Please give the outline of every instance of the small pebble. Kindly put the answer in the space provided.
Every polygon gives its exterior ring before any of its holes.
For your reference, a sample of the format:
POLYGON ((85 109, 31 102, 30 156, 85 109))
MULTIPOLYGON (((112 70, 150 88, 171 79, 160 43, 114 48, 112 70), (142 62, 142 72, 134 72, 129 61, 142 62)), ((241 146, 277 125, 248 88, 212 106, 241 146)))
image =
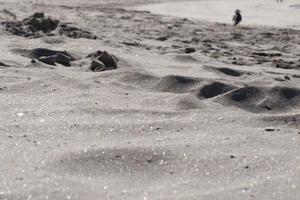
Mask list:
POLYGON ((187 54, 192 53, 194 53, 196 51, 195 48, 191 47, 187 47, 189 48, 185 48, 184 52, 187 54))
POLYGON ((272 132, 270 131, 275 131, 275 128, 273 127, 269 127, 265 128, 265 131, 272 132))

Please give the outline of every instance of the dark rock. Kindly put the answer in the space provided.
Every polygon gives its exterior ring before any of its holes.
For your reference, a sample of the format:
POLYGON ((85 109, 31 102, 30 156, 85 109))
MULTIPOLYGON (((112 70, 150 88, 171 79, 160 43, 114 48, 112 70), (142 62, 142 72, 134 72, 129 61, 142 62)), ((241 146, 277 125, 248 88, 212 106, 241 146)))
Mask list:
POLYGON ((160 36, 162 37, 158 37, 157 40, 162 41, 164 41, 168 40, 169 36, 160 36))
POLYGON ((252 55, 259 56, 268 57, 266 56, 271 57, 278 57, 282 55, 281 53, 277 53, 267 52, 253 52, 252 55))
POLYGON ((32 49, 27 56, 28 57, 33 59, 37 59, 41 57, 53 56, 54 55, 61 54, 67 57, 72 61, 78 60, 78 58, 74 55, 72 55, 66 51, 58 51, 45 48, 34 48, 36 49, 32 49))
POLYGON ((195 48, 191 47, 187 47, 189 48, 185 48, 184 52, 187 54, 196 52, 195 48))
POLYGON ((4 67, 8 67, 8 65, 2 62, 0 62, 0 66, 4 67))
POLYGON ((53 20, 50 18, 33 18, 26 24, 29 25, 31 28, 32 31, 33 27, 38 31, 44 31, 42 32, 46 33, 50 32, 56 29, 59 23, 59 20, 53 20))
POLYGON ((32 17, 35 18, 44 18, 45 16, 43 12, 37 12, 35 13, 34 13, 32 17))
POLYGON ((61 65, 67 66, 71 66, 70 62, 72 59, 72 58, 66 55, 61 53, 57 53, 56 56, 57 56, 56 59, 56 63, 63 64, 61 65))
POLYGON ((94 59, 91 64, 91 65, 90 69, 95 72, 101 71, 105 71, 106 69, 106 67, 101 61, 94 59))
POLYGON ((90 69, 93 71, 102 71, 115 69, 117 68, 117 64, 118 60, 114 55, 112 55, 105 51, 104 52, 98 51, 97 52, 90 54, 89 53, 89 57, 92 57, 96 59, 93 59, 91 65, 90 69))
POLYGON ((96 39, 97 39, 97 36, 93 35, 92 33, 88 31, 82 30, 76 27, 70 26, 67 24, 60 24, 59 27, 59 34, 62 35, 66 35, 68 37, 77 39, 78 38, 96 39))
POLYGON ((271 111, 272 109, 273 108, 268 105, 265 105, 263 106, 266 110, 271 111))
POLYGON ((129 42, 125 41, 121 43, 128 46, 140 46, 140 44, 136 42, 129 42))
POLYGON ((101 61, 107 68, 116 69, 117 67, 117 62, 118 62, 116 58, 114 58, 116 57, 112 55, 105 51, 98 57, 97 56, 97 60, 101 61))
POLYGON ((55 67, 56 58, 57 60, 57 55, 51 55, 53 56, 41 57, 38 59, 39 61, 49 65, 54 65, 55 67))
POLYGON ((72 26, 70 26, 67 24, 63 24, 58 20, 47 17, 47 19, 44 14, 45 13, 34 13, 33 15, 27 18, 25 18, 21 21, 5 21, 0 23, 5 27, 6 31, 7 31, 15 35, 26 37, 35 37, 33 38, 44 36, 42 35, 53 36, 58 33, 60 35, 64 35, 68 37, 74 38, 78 38, 97 39, 97 36, 96 36, 89 32, 72 26), (52 32, 57 29, 59 31, 54 33, 52 32))
POLYGON ((31 62, 32 63, 34 64, 38 62, 34 59, 32 59, 31 62))
POLYGON ((38 31, 38 30, 35 26, 29 25, 28 28, 32 33, 34 33, 38 31))
POLYGON ((265 128, 265 131, 270 132, 276 131, 275 130, 275 128, 273 127, 269 127, 265 128))
POLYGON ((55 51, 47 49, 39 48, 31 51, 29 56, 32 58, 31 63, 36 63, 36 61, 35 59, 38 59, 38 61, 51 65, 55 65, 56 63, 61 64, 65 66, 71 66, 70 61, 73 61, 74 59, 70 54, 64 51, 55 51))
POLYGON ((297 68, 297 64, 295 62, 291 61, 286 61, 282 59, 276 59, 271 62, 277 67, 275 68, 290 69, 295 69, 297 68))

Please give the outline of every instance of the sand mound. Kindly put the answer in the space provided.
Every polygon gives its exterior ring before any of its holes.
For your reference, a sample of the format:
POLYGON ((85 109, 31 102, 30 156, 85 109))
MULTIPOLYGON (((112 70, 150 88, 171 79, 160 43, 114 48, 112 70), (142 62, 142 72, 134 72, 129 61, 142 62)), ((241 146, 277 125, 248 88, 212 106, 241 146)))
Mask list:
POLYGON ((145 73, 138 72, 134 72, 132 73, 127 73, 123 75, 125 76, 120 77, 120 81, 128 84, 137 86, 141 88, 150 89, 151 89, 159 78, 158 78, 153 75, 152 75, 145 73))
POLYGON ((174 75, 171 75, 163 77, 160 80, 154 87, 155 90, 163 92, 178 93, 185 93, 189 91, 193 88, 198 84, 200 83, 200 80, 196 78, 187 77, 174 75))
POLYGON ((213 83, 206 85, 200 89, 199 94, 198 92, 197 97, 201 99, 204 98, 210 98, 223 94, 232 90, 236 88, 236 87, 223 83, 219 82, 213 82, 213 83))
POLYGON ((115 85, 120 85, 124 86, 128 88, 140 90, 151 90, 159 79, 159 78, 154 75, 147 73, 130 69, 123 69, 119 71, 114 71, 101 74, 93 79, 100 81, 109 82, 115 85))
POLYGON ((185 95, 181 95, 172 99, 170 103, 171 107, 173 106, 175 110, 191 110, 204 108, 205 106, 200 100, 193 95, 189 94, 185 95))
POLYGON ((34 13, 33 15, 20 21, 12 20, 0 22, 5 27, 6 31, 14 35, 26 37, 41 37, 46 35, 51 36, 58 35, 62 35, 73 38, 78 38, 97 39, 97 37, 90 32, 74 27, 60 21, 60 20, 49 18, 51 17, 46 17, 44 13, 34 13))
POLYGON ((228 68, 224 67, 220 68, 215 67, 207 66, 204 68, 210 71, 213 71, 221 74, 224 75, 224 74, 230 76, 239 77, 243 75, 244 73, 244 72, 230 68, 228 68))
POLYGON ((276 115, 263 117, 263 121, 265 121, 275 125, 282 124, 282 125, 286 125, 300 129, 300 114, 290 114, 288 115, 276 115))
POLYGON ((223 105, 233 105, 239 107, 248 111, 257 113, 261 112, 276 111, 278 112, 287 110, 299 105, 300 94, 300 90, 296 88, 281 87, 277 86, 272 88, 251 86, 247 86, 242 88, 237 89, 221 97, 219 100, 223 105))
POLYGON ((122 177, 143 176, 158 176, 162 173, 169 173, 169 166, 170 162, 174 162, 176 160, 176 156, 172 152, 168 150, 157 148, 153 149, 147 148, 122 148, 118 149, 112 148, 106 148, 88 152, 84 153, 74 153, 68 154, 64 156, 58 161, 54 163, 49 166, 50 170, 57 171, 60 173, 68 173, 73 174, 79 176, 81 175, 86 176, 118 176, 122 177))
POLYGON ((229 76, 231 76, 240 77, 243 73, 236 70, 235 70, 228 68, 216 68, 216 70, 220 72, 229 76))
POLYGON ((185 63, 190 62, 195 62, 198 60, 191 55, 186 55, 178 54, 180 55, 175 55, 174 58, 174 60, 185 63))
POLYGON ((30 93, 36 92, 36 96, 48 94, 55 93, 62 88, 63 89, 65 90, 80 89, 84 90, 89 88, 89 83, 86 83, 80 82, 76 79, 69 78, 60 76, 56 76, 58 77, 53 77, 29 80, 24 81, 11 84, 7 86, 7 89, 10 94, 28 94, 28 91, 32 92, 30 93))

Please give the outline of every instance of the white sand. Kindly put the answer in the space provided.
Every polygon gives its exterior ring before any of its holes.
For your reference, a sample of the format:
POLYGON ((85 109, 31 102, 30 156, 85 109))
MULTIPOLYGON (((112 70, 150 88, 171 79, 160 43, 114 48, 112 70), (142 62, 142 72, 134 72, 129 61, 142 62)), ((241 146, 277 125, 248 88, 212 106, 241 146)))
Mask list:
POLYGON ((138 10, 150 10, 152 13, 168 15, 179 17, 193 18, 212 22, 231 23, 232 17, 236 9, 240 9, 242 11, 243 21, 242 23, 246 25, 264 25, 300 29, 300 12, 299 8, 300 2, 299 0, 284 0, 283 3, 279 3, 274 0, 207 0, 199 1, 174 2, 157 4, 145 5, 137 7, 138 10))
POLYGON ((146 0, 59 0, 37 0, 27 1, 12 0, 0 3, 0 22, 20 21, 38 11, 43 11, 47 15, 80 29, 70 28, 79 32, 89 31, 96 35, 98 39, 76 38, 70 29, 62 35, 56 30, 51 33, 56 36, 22 37, 31 32, 26 29, 7 32, 2 24, 0 31, 0 200, 183 200, 299 200, 300 196, 300 55, 300 31, 260 27, 243 26, 236 32, 232 32, 232 27, 227 25, 181 19, 128 10, 128 7, 150 2, 146 0), (28 51, 39 47, 71 52, 81 57, 67 66, 57 63, 53 66, 40 62, 32 63, 28 51), (88 54, 97 50, 108 51, 119 58, 118 69, 101 72, 90 72, 91 58, 85 58, 88 54))

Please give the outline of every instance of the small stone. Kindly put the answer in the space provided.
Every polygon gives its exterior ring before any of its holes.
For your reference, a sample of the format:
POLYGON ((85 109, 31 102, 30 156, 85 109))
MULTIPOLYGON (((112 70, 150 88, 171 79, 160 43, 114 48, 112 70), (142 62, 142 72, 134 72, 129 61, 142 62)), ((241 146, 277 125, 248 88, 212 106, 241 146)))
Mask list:
POLYGON ((264 129, 266 130, 265 131, 271 132, 275 131, 275 128, 273 127, 268 127, 264 129))
POLYGON ((168 36, 160 36, 162 37, 158 37, 157 40, 161 41, 165 41, 170 37, 168 36))
POLYGON ((290 77, 288 76, 284 76, 285 81, 286 80, 290 80, 290 77))
POLYGON ((234 159, 236 157, 233 155, 231 155, 230 158, 234 159))
POLYGON ((272 109, 273 108, 267 105, 266 105, 263 107, 267 110, 271 111, 272 109))
POLYGON ((188 48, 185 48, 184 52, 187 54, 196 52, 195 48, 191 47, 186 47, 188 48))

